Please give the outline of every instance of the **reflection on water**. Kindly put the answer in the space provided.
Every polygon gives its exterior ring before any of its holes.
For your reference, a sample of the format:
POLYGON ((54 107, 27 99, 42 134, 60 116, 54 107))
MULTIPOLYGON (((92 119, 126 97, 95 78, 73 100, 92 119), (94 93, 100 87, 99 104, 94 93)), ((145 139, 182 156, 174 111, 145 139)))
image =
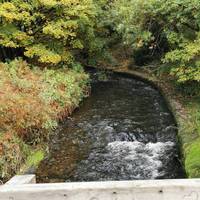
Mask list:
POLYGON ((183 177, 183 172, 178 157, 176 133, 177 132, 174 120, 166 106, 164 101, 159 92, 147 84, 140 81, 121 77, 117 75, 105 82, 97 82, 93 84, 92 93, 91 97, 85 100, 81 107, 72 115, 72 119, 67 121, 64 127, 56 134, 52 137, 49 156, 42 162, 37 171, 38 181, 43 182, 85 181, 127 180, 140 179, 177 178, 183 177))

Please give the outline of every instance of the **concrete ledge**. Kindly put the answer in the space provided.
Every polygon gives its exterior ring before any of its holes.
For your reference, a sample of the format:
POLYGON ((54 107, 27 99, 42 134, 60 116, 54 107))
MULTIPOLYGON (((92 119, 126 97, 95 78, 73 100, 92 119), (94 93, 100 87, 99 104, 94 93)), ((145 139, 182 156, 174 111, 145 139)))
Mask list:
POLYGON ((10 185, 6 184, 4 186, 0 186, 0 200, 66 200, 199 200, 200 194, 200 179, 186 179, 184 180, 159 180, 137 181, 125 181, 103 182, 94 182, 72 183, 41 184, 10 185))
POLYGON ((6 183, 6 185, 18 185, 27 184, 31 184, 36 183, 36 176, 34 175, 19 175, 15 176, 6 183))

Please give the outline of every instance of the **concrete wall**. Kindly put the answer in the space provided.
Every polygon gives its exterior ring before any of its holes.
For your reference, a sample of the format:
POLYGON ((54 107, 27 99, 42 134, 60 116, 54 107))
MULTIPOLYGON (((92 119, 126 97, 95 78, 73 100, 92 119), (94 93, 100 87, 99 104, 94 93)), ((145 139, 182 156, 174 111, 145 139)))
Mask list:
MULTIPOLYGON (((106 182, 70 183, 43 184, 27 184, 28 182, 17 184, 16 179, 26 179, 26 177, 22 178, 16 177, 15 178, 14 184, 6 184, 0 187, 0 200, 200 200, 200 179, 170 180, 159 180, 137 181, 106 182)), ((34 179, 29 177, 30 182, 33 182, 34 179)))

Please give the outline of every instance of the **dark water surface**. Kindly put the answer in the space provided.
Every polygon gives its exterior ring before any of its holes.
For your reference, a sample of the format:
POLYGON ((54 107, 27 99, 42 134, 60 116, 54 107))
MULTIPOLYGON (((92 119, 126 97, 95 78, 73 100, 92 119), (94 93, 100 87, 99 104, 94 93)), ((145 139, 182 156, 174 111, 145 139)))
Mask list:
POLYGON ((85 100, 79 109, 73 114, 71 119, 66 121, 65 125, 51 138, 49 156, 42 162, 37 170, 37 176, 38 182, 54 182, 77 181, 96 181, 119 180, 158 179, 179 178, 184 177, 182 167, 179 161, 179 157, 176 134, 177 130, 175 122, 173 117, 169 111, 163 98, 158 91, 146 83, 133 79, 123 77, 119 75, 114 75, 110 80, 102 82, 97 82, 93 84, 91 97, 85 100))

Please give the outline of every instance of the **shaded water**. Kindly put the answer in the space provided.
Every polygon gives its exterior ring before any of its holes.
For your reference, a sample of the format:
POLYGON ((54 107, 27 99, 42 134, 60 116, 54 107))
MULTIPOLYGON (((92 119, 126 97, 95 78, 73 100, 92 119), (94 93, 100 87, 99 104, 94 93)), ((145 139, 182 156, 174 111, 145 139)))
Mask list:
POLYGON ((114 75, 108 81, 100 82, 95 82, 92 87, 92 96, 85 100, 81 106, 55 135, 52 136, 50 144, 50 155, 42 162, 37 171, 38 182, 88 181, 126 180, 145 179, 156 179, 179 178, 184 175, 179 159, 176 134, 177 130, 176 125, 172 116, 167 107, 163 98, 158 91, 146 83, 133 79, 123 77, 119 75, 114 75))

